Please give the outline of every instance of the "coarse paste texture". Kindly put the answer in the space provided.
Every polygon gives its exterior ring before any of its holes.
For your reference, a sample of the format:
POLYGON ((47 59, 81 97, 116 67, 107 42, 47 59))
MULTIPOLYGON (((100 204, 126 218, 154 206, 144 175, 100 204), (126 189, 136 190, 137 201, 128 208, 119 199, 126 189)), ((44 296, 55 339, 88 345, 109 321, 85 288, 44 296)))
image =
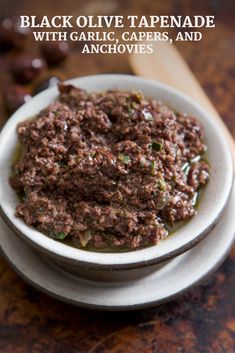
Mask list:
POLYGON ((21 151, 19 158, 13 163, 13 174, 10 178, 10 184, 22 198, 15 214, 29 225, 54 238, 70 240, 70 243, 82 248, 108 250, 134 249, 156 244, 167 236, 170 228, 175 226, 180 221, 186 221, 196 214, 195 206, 199 189, 209 180, 209 167, 204 155, 206 151, 203 128, 196 118, 182 113, 178 113, 154 99, 144 97, 140 92, 127 92, 115 90, 98 93, 90 93, 70 85, 61 84, 59 88, 60 94, 58 99, 34 118, 19 124, 17 130, 21 151))

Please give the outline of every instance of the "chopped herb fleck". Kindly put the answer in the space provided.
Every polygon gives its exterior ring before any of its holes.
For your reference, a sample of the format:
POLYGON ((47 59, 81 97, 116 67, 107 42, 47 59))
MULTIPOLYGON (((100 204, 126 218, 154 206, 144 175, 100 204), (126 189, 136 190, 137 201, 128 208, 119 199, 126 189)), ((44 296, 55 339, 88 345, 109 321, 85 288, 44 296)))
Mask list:
POLYGON ((163 144, 157 141, 152 141, 148 146, 148 148, 159 152, 160 151, 162 150, 163 146, 163 144))
POLYGON ((158 180, 157 178, 157 186, 161 192, 162 191, 165 192, 166 190, 166 183, 163 179, 159 178, 158 180))
POLYGON ((155 173, 156 165, 156 161, 154 160, 150 162, 152 163, 150 165, 151 171, 151 175, 154 175, 155 173))
POLYGON ((191 163, 193 163, 198 162, 201 158, 200 154, 199 156, 198 154, 197 156, 192 159, 191 158, 191 163))
POLYGON ((124 164, 128 164, 131 160, 129 156, 125 154, 121 153, 118 155, 118 157, 124 164))
POLYGON ((131 102, 130 106, 131 104, 131 108, 136 109, 138 108, 138 104, 135 102, 131 102))
POLYGON ((62 232, 53 232, 52 235, 55 239, 62 240, 68 235, 62 232))
POLYGON ((57 119, 60 115, 60 111, 54 111, 54 115, 57 119))
POLYGON ((188 175, 190 169, 190 165, 187 161, 182 167, 181 169, 186 176, 188 175))
POLYGON ((186 163, 184 163, 181 169, 184 173, 187 168, 188 168, 189 164, 187 161, 186 163))
POLYGON ((130 105, 127 106, 128 113, 130 116, 133 112, 133 111, 130 105))

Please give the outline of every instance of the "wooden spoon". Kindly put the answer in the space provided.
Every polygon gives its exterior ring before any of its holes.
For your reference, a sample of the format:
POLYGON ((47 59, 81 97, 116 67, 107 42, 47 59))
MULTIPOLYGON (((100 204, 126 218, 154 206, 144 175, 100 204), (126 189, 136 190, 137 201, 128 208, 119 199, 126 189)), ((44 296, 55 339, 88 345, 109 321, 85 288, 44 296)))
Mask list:
POLYGON ((211 116, 218 121, 221 128, 226 136, 231 147, 232 155, 233 153, 234 167, 235 165, 235 146, 233 138, 225 124, 203 90, 199 83, 174 45, 166 42, 159 42, 156 49, 153 54, 132 54, 130 57, 130 63, 134 72, 138 75, 146 78, 155 79, 172 86, 190 96, 205 108, 211 116))

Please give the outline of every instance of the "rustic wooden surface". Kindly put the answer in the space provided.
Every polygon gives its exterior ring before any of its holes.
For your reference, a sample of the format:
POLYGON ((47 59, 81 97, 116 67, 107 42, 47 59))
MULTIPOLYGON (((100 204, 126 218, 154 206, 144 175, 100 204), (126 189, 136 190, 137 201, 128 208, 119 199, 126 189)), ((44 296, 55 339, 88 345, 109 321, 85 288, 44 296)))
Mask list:
MULTIPOLYGON (((110 313, 94 312, 72 307, 54 300, 30 287, 13 272, 1 257, 0 261, 0 353, 37 353, 41 352, 54 353, 127 353, 131 352, 152 353, 170 353, 174 352, 189 353, 235 353, 235 248, 218 271, 197 288, 193 289, 180 298, 160 307, 128 313, 110 313)), ((75 15, 97 13, 109 14, 110 12, 118 14, 216 14, 216 29, 204 32, 204 39, 199 43, 182 43, 178 47, 226 123, 235 138, 235 120, 234 116, 235 106, 235 7, 234 0, 185 1, 138 1, 96 0, 92 1, 62 0, 33 2, 28 0, 1 0, 1 16, 6 16, 18 14, 49 14, 71 13, 75 15)), ((73 77, 84 74, 118 72, 131 73, 126 56, 115 56, 110 60, 109 56, 98 55, 82 56, 75 49, 69 60, 56 71, 65 78, 73 77)), ((0 87, 11 81, 7 70, 14 54, 0 56, 0 87)), ((2 125, 7 118, 4 113, 2 101, 0 103, 0 121, 2 125)), ((39 50, 28 43, 28 48, 30 52, 39 50)))

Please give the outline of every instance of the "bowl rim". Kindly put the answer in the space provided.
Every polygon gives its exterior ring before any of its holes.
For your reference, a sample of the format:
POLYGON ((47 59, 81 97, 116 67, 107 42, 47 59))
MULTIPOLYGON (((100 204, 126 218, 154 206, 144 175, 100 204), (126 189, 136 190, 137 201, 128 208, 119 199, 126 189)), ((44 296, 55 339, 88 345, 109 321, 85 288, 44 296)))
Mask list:
MULTIPOLYGON (((147 265, 156 264, 170 259, 190 249, 204 238, 217 223, 224 211, 230 196, 233 182, 233 167, 231 151, 227 141, 223 133, 219 128, 217 124, 201 106, 191 98, 172 87, 157 81, 142 78, 137 76, 118 74, 104 74, 100 75, 92 75, 80 77, 65 81, 66 84, 72 84, 76 86, 83 86, 82 82, 93 82, 96 80, 111 82, 115 83, 115 80, 123 81, 123 87, 129 83, 139 84, 141 89, 141 85, 149 85, 150 89, 155 88, 166 92, 194 108, 207 120, 213 120, 213 124, 218 127, 216 131, 222 139, 223 143, 223 147, 227 153, 227 166, 230 166, 228 178, 229 182, 225 189, 226 193, 222 204, 217 208, 217 212, 211 222, 208 222, 204 229, 192 239, 183 245, 161 255, 151 254, 151 249, 160 246, 156 245, 150 247, 133 251, 121 252, 111 252, 107 253, 90 251, 75 248, 50 238, 44 234, 26 225, 23 221, 16 218, 9 214, 0 195, 0 212, 3 218, 13 231, 19 235, 25 241, 38 250, 47 254, 58 258, 62 261, 69 263, 74 261, 81 266, 98 270, 101 269, 113 269, 118 270, 143 267, 147 265), (37 239, 35 234, 40 235, 37 239)), ((15 130, 17 117, 21 115, 20 122, 28 118, 24 115, 28 105, 32 105, 40 99, 41 100, 50 93, 54 98, 58 96, 57 87, 53 87, 45 90, 34 97, 17 110, 8 120, 2 130, 0 137, 0 146, 5 133, 9 132, 13 133, 15 130)), ((42 105, 36 110, 39 111, 43 108, 42 105)), ((96 90, 94 83, 94 91, 96 90)), ((1 160, 1 152, 0 154, 0 162, 1 160)))

